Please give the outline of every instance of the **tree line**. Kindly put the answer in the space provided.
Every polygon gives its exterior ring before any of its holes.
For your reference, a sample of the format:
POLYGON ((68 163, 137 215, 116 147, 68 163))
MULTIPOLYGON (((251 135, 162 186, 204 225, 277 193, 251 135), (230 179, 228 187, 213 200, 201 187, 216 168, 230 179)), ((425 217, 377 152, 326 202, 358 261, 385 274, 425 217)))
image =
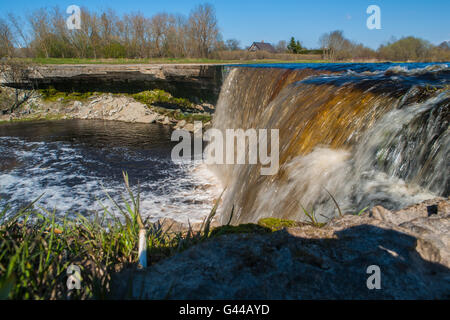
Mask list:
POLYGON ((66 26, 67 15, 58 7, 47 9, 42 8, 23 18, 9 13, 6 18, 0 18, 0 56, 10 56, 19 55, 27 57, 84 58, 142 58, 165 57, 206 57, 222 42, 214 7, 209 4, 202 4, 194 8, 188 16, 175 14, 159 13, 147 18, 141 13, 134 13, 118 16, 114 10, 110 9, 98 13, 85 8, 81 8, 81 29, 69 30, 66 26))
MULTIPOLYGON (((191 10, 188 16, 178 14, 158 13, 149 17, 139 13, 124 14, 120 16, 112 9, 97 12, 81 7, 81 30, 69 30, 66 25, 68 15, 58 7, 47 9, 43 8, 34 11, 25 17, 20 17, 10 13, 0 19, 0 57, 75 58, 171 58, 199 58, 232 57, 236 59, 244 59, 249 53, 242 49, 238 40, 230 39, 224 41, 220 32, 214 7, 209 4, 201 4, 191 10)), ((345 37, 342 31, 333 31, 322 35, 319 40, 319 48, 311 50, 304 48, 299 40, 292 37, 289 42, 282 40, 275 45, 276 55, 266 53, 264 57, 276 58, 281 56, 301 54, 322 55, 323 59, 335 61, 352 60, 429 61, 450 61, 450 47, 447 41, 437 47, 425 40, 413 37, 406 37, 399 40, 393 40, 375 50, 350 40, 345 37)))
POLYGON ((402 38, 398 40, 393 39, 387 43, 382 45, 376 50, 367 47, 360 43, 355 42, 345 38, 342 31, 337 30, 332 32, 323 34, 319 40, 320 46, 324 53, 325 58, 333 61, 346 60, 356 60, 360 59, 369 60, 408 61, 450 61, 450 42, 444 42, 437 46, 431 44, 429 41, 411 36, 402 38))

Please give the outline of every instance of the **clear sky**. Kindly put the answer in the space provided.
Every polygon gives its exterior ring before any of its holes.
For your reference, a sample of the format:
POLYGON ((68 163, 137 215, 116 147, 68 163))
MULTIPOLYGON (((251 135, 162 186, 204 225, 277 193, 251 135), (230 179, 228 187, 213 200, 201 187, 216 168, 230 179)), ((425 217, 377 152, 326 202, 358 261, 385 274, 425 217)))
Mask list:
MULTIPOLYGON (((208 0, 215 6, 220 27, 224 39, 235 38, 239 40, 242 46, 248 46, 254 41, 262 41, 275 43, 281 40, 288 40, 292 35, 300 40, 303 45, 309 48, 318 47, 318 40, 321 34, 334 30, 343 30, 346 37, 374 48, 388 41, 393 37, 399 38, 411 35, 426 39, 437 45, 445 40, 450 40, 450 0, 375 0, 371 1, 361 0, 208 0), (369 30, 366 26, 366 21, 369 16, 366 12, 367 7, 372 4, 377 5, 381 8, 381 30, 369 30)), ((30 14, 35 8, 59 6, 64 9, 69 5, 74 4, 96 10, 112 7, 119 14, 127 12, 141 12, 147 16, 160 12, 188 14, 194 6, 205 1, 175 0, 70 0, 0 0, 0 16, 10 11, 20 15, 30 14)))

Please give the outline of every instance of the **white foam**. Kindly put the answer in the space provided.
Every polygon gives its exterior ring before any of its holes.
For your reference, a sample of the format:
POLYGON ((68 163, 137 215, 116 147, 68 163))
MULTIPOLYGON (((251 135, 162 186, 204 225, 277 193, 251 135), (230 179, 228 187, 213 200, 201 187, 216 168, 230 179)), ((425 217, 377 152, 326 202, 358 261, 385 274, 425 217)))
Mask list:
MULTIPOLYGON (((114 181, 109 177, 100 176, 86 168, 86 165, 102 166, 96 159, 83 158, 76 147, 60 142, 49 142, 41 143, 27 142, 18 138, 1 138, 0 142, 2 150, 7 150, 24 164, 9 171, 0 172, 0 193, 3 197, 0 201, 0 205, 4 206, 7 202, 15 209, 24 204, 33 201, 43 194, 36 205, 51 211, 55 210, 59 214, 79 212, 86 215, 103 211, 102 203, 120 217, 120 213, 108 199, 105 192, 108 192, 115 201, 122 203, 121 194, 126 195, 123 180, 114 181), (12 149, 12 145, 17 147, 12 149)), ((220 185, 205 165, 191 162, 164 170, 164 164, 168 164, 169 159, 151 159, 162 165, 158 167, 159 173, 165 177, 156 181, 147 180, 143 181, 140 176, 141 202, 140 208, 143 216, 153 221, 163 218, 169 218, 185 223, 189 220, 193 223, 202 221, 209 213, 220 191, 220 185)), ((137 186, 132 186, 133 191, 137 194, 137 186)))

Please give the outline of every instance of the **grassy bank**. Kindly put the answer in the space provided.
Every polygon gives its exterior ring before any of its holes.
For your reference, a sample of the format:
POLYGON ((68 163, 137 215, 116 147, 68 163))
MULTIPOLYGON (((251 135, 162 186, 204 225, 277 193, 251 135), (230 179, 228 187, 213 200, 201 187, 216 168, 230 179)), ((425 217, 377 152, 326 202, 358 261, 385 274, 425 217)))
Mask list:
POLYGON ((176 120, 184 120, 191 123, 195 121, 199 121, 206 122, 211 121, 212 117, 210 114, 199 113, 194 107, 195 104, 187 99, 174 97, 169 93, 158 89, 146 91, 130 95, 136 100, 146 105, 151 110, 162 115, 169 117, 176 120))
MULTIPOLYGON (((127 173, 124 174, 125 195, 120 204, 116 202, 106 193, 107 198, 114 204, 113 209, 103 206, 104 210, 92 217, 86 217, 79 214, 60 216, 55 211, 50 212, 39 206, 34 202, 14 213, 11 212, 8 206, 0 210, 0 299, 106 299, 117 296, 113 279, 116 274, 124 269, 137 271, 139 267, 138 247, 139 231, 145 227, 147 246, 147 260, 149 266, 199 243, 212 238, 228 234, 247 233, 262 234, 277 231, 287 227, 298 227, 312 223, 298 222, 273 218, 262 219, 258 224, 246 224, 235 226, 229 224, 215 228, 210 228, 211 222, 215 215, 220 201, 220 197, 199 229, 194 231, 190 226, 186 231, 171 232, 170 227, 158 222, 152 223, 141 218, 139 193, 135 196, 130 188, 127 173), (80 269, 80 289, 69 290, 68 283, 69 279, 68 269, 72 264, 80 269)), ((119 296, 125 296, 122 291, 119 296)))
MULTIPOLYGON (((212 120, 211 110, 199 109, 194 103, 187 99, 174 97, 169 93, 162 90, 155 89, 141 92, 135 94, 125 93, 113 93, 114 96, 127 96, 147 106, 149 110, 160 115, 165 116, 178 121, 184 120, 188 123, 192 123, 196 121, 208 122, 212 120)), ((52 87, 44 89, 39 89, 37 93, 41 98, 43 102, 49 103, 48 108, 52 109, 52 103, 57 103, 62 105, 58 112, 42 112, 32 103, 28 109, 32 112, 28 114, 16 114, 16 118, 5 120, 0 119, 0 123, 5 123, 29 121, 44 120, 57 120, 74 118, 73 114, 65 113, 65 107, 71 102, 78 101, 84 103, 89 103, 89 99, 97 97, 106 93, 100 92, 67 92, 59 91, 52 87)), ((0 93, 0 100, 5 93, 0 93)))
POLYGON ((7 206, 0 213, 0 299, 90 299, 107 299, 113 290, 111 280, 112 275, 124 268, 136 268, 138 260, 138 232, 144 226, 146 230, 147 248, 147 259, 150 265, 208 238, 210 234, 210 223, 217 209, 217 203, 199 231, 195 232, 191 229, 186 232, 173 233, 159 224, 141 220, 139 211, 140 201, 139 194, 134 196, 128 184, 128 176, 124 174, 125 188, 129 197, 123 197, 123 203, 119 204, 110 199, 115 205, 114 209, 121 214, 120 218, 112 212, 111 208, 104 207, 104 211, 91 219, 78 214, 74 217, 65 216, 61 217, 32 203, 12 214, 7 206), (67 271, 70 264, 79 267, 81 272, 81 290, 69 290, 67 283, 68 276, 67 271))
POLYGON ((51 87, 44 89, 40 89, 39 92, 41 95, 44 101, 54 102, 60 100, 68 102, 69 101, 84 101, 91 97, 96 93, 92 92, 63 92, 59 91, 52 87, 51 87))
MULTIPOLYGON (((200 113, 199 110, 195 109, 195 104, 189 100, 184 98, 178 98, 173 96, 169 93, 158 89, 154 89, 133 94, 123 93, 115 93, 116 96, 124 95, 128 96, 144 104, 152 111, 176 120, 184 120, 188 122, 200 121, 205 122, 211 121, 212 115, 200 113)), ((51 102, 61 101, 65 103, 72 101, 77 101, 84 102, 91 97, 102 94, 101 92, 62 92, 57 90, 52 87, 45 89, 39 90, 44 101, 51 102)))
POLYGON ((47 121, 58 120, 69 119, 71 118, 64 114, 51 114, 43 115, 39 114, 37 115, 24 117, 12 119, 10 120, 0 120, 0 124, 14 123, 18 122, 39 121, 47 121))
POLYGON ((42 58, 22 59, 36 64, 48 64, 53 65, 62 64, 60 65, 69 64, 233 64, 278 63, 325 63, 331 61, 323 60, 319 60, 301 59, 301 57, 297 60, 262 59, 242 60, 233 60, 211 59, 199 59, 177 58, 144 59, 96 59, 74 58, 42 58))

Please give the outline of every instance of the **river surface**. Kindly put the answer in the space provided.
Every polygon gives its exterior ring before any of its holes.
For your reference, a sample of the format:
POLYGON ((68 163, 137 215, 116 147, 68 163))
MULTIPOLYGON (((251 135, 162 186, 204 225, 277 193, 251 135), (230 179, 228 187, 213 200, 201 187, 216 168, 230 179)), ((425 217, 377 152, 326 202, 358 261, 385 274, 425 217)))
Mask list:
POLYGON ((220 165, 207 168, 204 164, 189 162, 179 164, 172 162, 170 155, 175 143, 170 141, 171 129, 160 125, 84 120, 0 124, 0 209, 9 203, 14 210, 42 196, 37 204, 43 208, 62 214, 79 212, 87 216, 102 210, 102 203, 111 208, 106 192, 119 202, 124 191, 122 171, 128 171, 135 194, 139 182, 141 193, 141 210, 143 215, 152 219, 170 218, 183 222, 199 222, 209 213, 223 186, 228 186, 218 215, 223 223, 239 223, 256 222, 265 216, 300 220, 305 218, 304 209, 317 213, 317 219, 325 221, 337 215, 336 207, 329 194, 335 198, 343 212, 358 213, 379 204, 394 210, 437 196, 449 197, 450 189, 448 162, 450 151, 450 64, 396 63, 342 63, 337 64, 270 64, 227 67, 212 126, 224 132, 228 129, 279 129, 279 170, 274 176, 262 176, 258 165, 220 165))
MULTIPOLYGON (((138 124, 110 121, 84 120, 62 120, 56 121, 25 122, 0 125, 0 209, 9 204, 12 208, 11 212, 42 196, 36 205, 50 211, 55 210, 59 214, 73 214, 78 212, 84 215, 90 215, 103 209, 102 203, 110 208, 114 207, 106 195, 106 192, 121 204, 121 194, 126 195, 121 171, 127 171, 135 194, 139 183, 141 195, 141 209, 143 216, 156 220, 162 218, 170 218, 183 222, 199 222, 210 212, 213 201, 219 192, 214 178, 202 164, 195 163, 175 164, 170 157, 172 148, 176 142, 170 142, 171 129, 157 124, 138 124)), ((117 209, 113 209, 114 213, 119 214, 117 209)))

